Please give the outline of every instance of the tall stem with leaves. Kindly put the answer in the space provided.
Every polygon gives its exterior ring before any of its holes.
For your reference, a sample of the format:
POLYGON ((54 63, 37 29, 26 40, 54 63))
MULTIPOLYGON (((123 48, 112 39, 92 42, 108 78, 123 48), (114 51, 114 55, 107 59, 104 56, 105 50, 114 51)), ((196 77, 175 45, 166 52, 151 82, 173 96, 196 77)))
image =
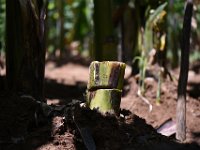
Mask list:
POLYGON ((162 12, 165 7, 166 7, 167 3, 165 3, 161 5, 154 11, 154 13, 150 15, 146 22, 145 28, 144 32, 142 28, 141 33, 141 37, 139 41, 141 46, 141 56, 139 60, 140 60, 140 89, 139 89, 141 94, 144 95, 145 91, 145 84, 144 80, 146 75, 146 69, 147 69, 149 53, 153 47, 153 26, 156 20, 158 15, 162 12))
POLYGON ((142 94, 140 95, 144 95, 145 91, 145 82, 144 82, 146 74, 147 61, 147 57, 146 50, 144 44, 144 32, 142 28, 141 33, 141 47, 142 49, 140 63, 140 79, 139 84, 140 82, 140 87, 139 92, 142 94))

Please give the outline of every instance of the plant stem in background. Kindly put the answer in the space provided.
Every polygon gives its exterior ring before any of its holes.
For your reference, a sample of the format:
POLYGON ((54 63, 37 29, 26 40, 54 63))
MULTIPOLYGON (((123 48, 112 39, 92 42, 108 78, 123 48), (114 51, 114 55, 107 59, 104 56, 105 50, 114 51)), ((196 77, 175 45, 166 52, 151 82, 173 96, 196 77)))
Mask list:
POLYGON ((146 56, 142 53, 141 60, 142 60, 141 63, 140 78, 140 87, 141 95, 144 95, 145 91, 145 80, 146 74, 147 60, 146 56))
POLYGON ((65 47, 64 38, 65 34, 64 27, 64 0, 58 0, 60 1, 56 1, 56 5, 58 10, 58 18, 56 22, 56 30, 58 39, 57 42, 58 54, 54 54, 57 55, 59 57, 61 57, 65 47))
POLYGON ((158 104, 159 106, 161 99, 161 87, 163 78, 163 74, 164 70, 162 67, 160 67, 159 72, 158 85, 156 97, 156 104, 158 104))
POLYGON ((112 1, 110 0, 94 0, 94 20, 95 42, 95 48, 93 52, 94 59, 99 61, 108 60, 117 60, 117 47, 116 40, 114 36, 113 30, 112 11, 112 1))
POLYGON ((50 27, 48 23, 49 16, 48 13, 49 9, 48 11, 49 1, 48 0, 44 2, 46 3, 44 4, 45 6, 44 5, 46 13, 45 24, 45 39, 44 37, 45 41, 45 43, 46 47, 45 45, 46 49, 49 44, 49 40, 48 36, 50 27))
POLYGON ((189 63, 189 57, 190 41, 191 23, 192 14, 193 10, 193 4, 192 0, 188 0, 187 3, 185 11, 183 26, 182 32, 181 47, 181 63, 179 79, 178 84, 178 96, 176 117, 177 129, 176 134, 176 138, 181 141, 184 141, 186 138, 186 90, 188 77, 189 63))
POLYGON ((167 46, 168 44, 168 49, 170 49, 172 54, 172 64, 171 64, 173 68, 179 67, 178 66, 179 59, 178 50, 178 46, 177 42, 173 42, 178 38, 178 25, 177 21, 175 17, 175 12, 176 14, 174 7, 175 0, 174 2, 174 0, 170 0, 169 2, 168 9, 168 18, 167 16, 168 24, 168 32, 167 30, 168 34, 168 41, 166 42, 168 42, 167 46))
POLYGON ((6 65, 7 85, 9 90, 16 93, 23 95, 30 95, 36 99, 42 101, 44 100, 43 87, 44 77, 45 55, 45 46, 44 42, 45 30, 45 12, 43 0, 39 1, 35 0, 6 0, 6 65))
POLYGON ((145 82, 144 82, 146 74, 147 57, 144 44, 144 37, 145 39, 144 35, 144 31, 142 27, 141 30, 141 37, 139 38, 142 38, 138 41, 141 41, 141 56, 137 58, 139 58, 139 67, 140 71, 139 72, 140 76, 139 81, 139 93, 143 96, 145 92, 145 82))
POLYGON ((64 42, 65 31, 64 30, 64 0, 61 0, 57 1, 58 4, 59 18, 57 23, 58 23, 59 42, 60 55, 61 57, 64 50, 65 47, 64 42))

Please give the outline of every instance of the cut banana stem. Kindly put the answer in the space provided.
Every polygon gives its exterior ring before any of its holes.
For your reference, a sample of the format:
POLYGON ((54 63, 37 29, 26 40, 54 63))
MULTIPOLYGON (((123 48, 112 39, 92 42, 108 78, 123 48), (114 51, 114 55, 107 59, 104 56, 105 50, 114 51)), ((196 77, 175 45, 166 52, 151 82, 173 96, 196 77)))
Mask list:
POLYGON ((120 105, 121 101, 121 95, 122 91, 117 89, 97 89, 99 90, 92 91, 88 91, 87 94, 87 105, 88 105, 90 109, 95 109, 102 113, 107 113, 107 112, 111 114, 118 114, 119 112, 120 105))
POLYGON ((101 62, 95 61, 91 63, 90 68, 90 75, 88 85, 88 90, 103 89, 117 89, 121 90, 123 86, 124 75, 125 71, 125 67, 126 67, 125 63, 114 61, 107 61, 101 62))

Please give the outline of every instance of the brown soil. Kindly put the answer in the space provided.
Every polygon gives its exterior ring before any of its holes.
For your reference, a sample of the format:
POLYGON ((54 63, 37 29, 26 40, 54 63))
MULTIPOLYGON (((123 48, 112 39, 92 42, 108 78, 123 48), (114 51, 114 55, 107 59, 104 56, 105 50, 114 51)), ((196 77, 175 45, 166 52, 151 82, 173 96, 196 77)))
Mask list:
POLYGON ((170 137, 163 136, 157 133, 156 129, 167 120, 170 118, 175 121, 177 94, 176 96, 178 72, 177 69, 171 73, 175 80, 173 82, 167 79, 162 85, 161 103, 158 106, 155 101, 156 97, 157 81, 152 78, 147 78, 146 83, 146 91, 145 96, 153 106, 151 113, 147 104, 137 96, 138 85, 135 77, 129 77, 130 69, 127 70, 126 79, 124 87, 124 94, 122 98, 121 107, 121 117, 109 116, 103 116, 97 112, 89 110, 83 107, 79 107, 79 103, 84 101, 84 95, 88 78, 88 64, 82 65, 70 62, 64 63, 57 63, 53 61, 49 61, 46 65, 46 73, 45 92, 47 100, 47 104, 54 108, 50 114, 45 115, 43 110, 40 109, 41 104, 36 103, 29 98, 25 101, 21 99, 17 95, 13 95, 9 93, 1 92, 0 99, 0 150, 31 149, 46 150, 79 149, 83 150, 86 149, 81 129, 87 129, 87 134, 91 135, 97 148, 102 150, 129 149, 133 150, 154 149, 200 149, 200 87, 199 68, 191 65, 191 70, 189 76, 187 103, 187 139, 185 144, 181 144, 174 140, 174 135, 170 137), (72 101, 72 99, 78 99, 78 101, 72 101), (23 114, 24 110, 29 113, 23 114), (38 114, 35 117, 35 111, 38 114))

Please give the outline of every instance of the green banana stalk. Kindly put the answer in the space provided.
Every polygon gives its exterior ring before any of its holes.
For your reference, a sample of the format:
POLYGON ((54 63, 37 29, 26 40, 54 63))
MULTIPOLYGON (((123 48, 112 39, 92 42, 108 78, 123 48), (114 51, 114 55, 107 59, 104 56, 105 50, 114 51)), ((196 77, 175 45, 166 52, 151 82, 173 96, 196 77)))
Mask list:
POLYGON ((114 61, 107 61, 101 62, 95 61, 91 63, 90 68, 90 75, 88 85, 88 90, 101 89, 117 89, 121 90, 123 86, 124 75, 125 71, 125 67, 126 67, 125 63, 114 61))
POLYGON ((87 94, 87 104, 89 107, 89 108, 93 110, 94 109, 98 110, 100 112, 104 113, 117 114, 119 113, 119 111, 121 100, 121 95, 122 91, 117 89, 97 89, 99 90, 92 91, 88 91, 87 94))
POLYGON ((101 62, 95 61, 91 63, 89 70, 90 75, 87 88, 86 100, 87 105, 91 110, 95 109, 104 114, 108 113, 113 114, 119 114, 120 105, 121 101, 121 96, 124 78, 125 71, 125 67, 126 67, 125 63, 114 61, 105 61, 101 62))

